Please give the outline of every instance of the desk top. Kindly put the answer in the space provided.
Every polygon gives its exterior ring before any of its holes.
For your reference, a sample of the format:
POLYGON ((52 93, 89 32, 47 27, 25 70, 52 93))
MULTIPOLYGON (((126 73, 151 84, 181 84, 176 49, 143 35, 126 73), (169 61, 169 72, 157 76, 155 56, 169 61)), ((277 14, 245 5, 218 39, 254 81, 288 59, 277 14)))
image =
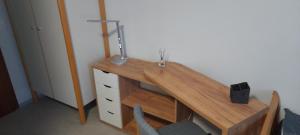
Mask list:
POLYGON ((121 76, 135 80, 137 80, 141 82, 153 85, 156 85, 151 82, 152 81, 147 80, 144 75, 144 68, 149 66, 154 65, 154 63, 137 59, 131 58, 129 58, 125 64, 119 66, 112 63, 111 62, 111 58, 105 58, 98 63, 94 64, 94 68, 117 74, 121 76))
POLYGON ((99 63, 94 65, 95 68, 120 75, 121 76, 140 81, 145 83, 157 85, 188 107, 201 116, 205 118, 213 124, 222 129, 228 131, 234 128, 247 123, 261 118, 267 111, 267 105, 251 97, 248 104, 237 104, 231 103, 229 96, 230 91, 228 87, 208 77, 185 66, 177 63, 171 62, 167 63, 167 67, 162 70, 154 63, 136 59, 129 59, 126 64, 119 66, 110 63, 110 59, 104 59, 99 63))
POLYGON ((231 102, 229 97, 230 91, 228 87, 210 78, 183 65, 177 63, 169 62, 164 70, 156 66, 148 66, 144 71, 146 77, 165 90, 171 95, 177 99, 197 113, 211 122, 219 128, 228 130, 239 124, 243 124, 243 122, 250 122, 246 120, 250 118, 255 119, 261 118, 265 113, 266 115, 267 107, 268 106, 253 98, 250 99, 248 104, 235 104, 231 102))

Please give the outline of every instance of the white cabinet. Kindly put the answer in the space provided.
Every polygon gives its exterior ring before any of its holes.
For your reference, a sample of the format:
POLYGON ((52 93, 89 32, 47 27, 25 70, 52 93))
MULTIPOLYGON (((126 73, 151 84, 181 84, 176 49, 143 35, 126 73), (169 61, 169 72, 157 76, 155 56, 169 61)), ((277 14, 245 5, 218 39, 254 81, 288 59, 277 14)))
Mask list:
POLYGON ((27 69, 32 88, 39 93, 55 99, 76 108, 77 107, 71 75, 64 37, 58 9, 57 0, 7 0, 7 3, 13 26, 16 32, 16 39, 24 60, 24 63, 27 69))
MULTIPOLYGON (((71 106, 77 108, 76 100, 74 90, 69 63, 62 26, 60 18, 57 0, 6 0, 8 6, 9 12, 15 32, 18 45, 20 49, 29 78, 32 87, 35 91, 71 106)), ((87 23, 86 20, 90 18, 99 18, 98 0, 65 0, 65 2, 72 43, 74 51, 82 98, 85 106, 96 98, 95 88, 92 82, 93 78, 93 72, 91 65, 104 56, 101 37, 101 25, 96 23, 96 24, 87 23)))
POLYGON ((6 1, 8 8, 8 13, 9 13, 12 25, 14 28, 15 35, 17 40, 18 47, 21 53, 22 59, 27 71, 30 84, 32 88, 40 93, 48 96, 53 98, 53 93, 51 87, 45 60, 43 54, 38 33, 36 30, 36 26, 33 13, 32 11, 31 4, 29 0, 8 0, 6 1))
POLYGON ((118 76, 114 74, 99 70, 95 69, 94 70, 94 75, 96 87, 98 106, 100 119, 103 121, 119 128, 122 128, 122 124, 121 107, 120 96, 119 85, 118 76))
POLYGON ((36 22, 36 26, 37 26, 43 52, 46 64, 48 68, 48 74, 52 85, 52 89, 54 94, 54 98, 59 101, 67 104, 71 106, 76 107, 77 106, 75 97, 73 84, 70 71, 65 42, 58 8, 57 4, 57 0, 31 0, 33 12, 35 17, 36 22))

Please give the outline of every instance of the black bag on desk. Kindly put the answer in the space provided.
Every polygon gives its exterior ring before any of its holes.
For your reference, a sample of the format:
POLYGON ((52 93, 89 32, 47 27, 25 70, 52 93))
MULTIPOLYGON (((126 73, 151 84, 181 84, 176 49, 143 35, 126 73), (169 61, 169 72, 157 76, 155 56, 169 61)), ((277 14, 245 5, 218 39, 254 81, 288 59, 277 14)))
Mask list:
POLYGON ((232 103, 248 104, 250 91, 250 88, 247 82, 242 82, 244 83, 235 84, 231 85, 230 90, 230 98, 232 103))

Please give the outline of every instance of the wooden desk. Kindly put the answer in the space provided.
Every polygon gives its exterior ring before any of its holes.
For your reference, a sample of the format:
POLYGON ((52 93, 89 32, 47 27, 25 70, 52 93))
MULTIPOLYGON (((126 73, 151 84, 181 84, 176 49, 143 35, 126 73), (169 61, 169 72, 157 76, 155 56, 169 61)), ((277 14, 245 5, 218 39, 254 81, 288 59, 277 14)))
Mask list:
MULTIPOLYGON (((155 116, 168 122, 177 122, 189 116, 189 108, 222 130, 222 135, 243 134, 248 134, 248 129, 250 125, 253 132, 261 126, 258 123, 263 120, 263 116, 267 113, 267 106, 256 99, 250 99, 249 104, 245 105, 231 103, 229 97, 229 88, 226 86, 202 74, 192 70, 180 64, 174 63, 168 63, 165 69, 162 70, 154 63, 136 59, 129 59, 126 64, 119 66, 110 63, 110 59, 105 59, 94 65, 94 68, 116 74, 120 76, 120 89, 122 104, 122 108, 123 122, 125 126, 124 129, 128 128, 132 128, 134 124, 130 124, 132 119, 132 109, 127 107, 132 107, 137 103, 141 104, 146 113, 155 116), (138 82, 141 82, 153 85, 157 85, 167 92, 172 97, 157 95, 158 94, 141 91, 138 82), (161 103, 162 107, 157 106, 157 102, 161 103)), ((165 124, 161 124, 159 127, 165 124)))
POLYGON ((230 92, 228 87, 202 74, 192 70, 183 65, 176 63, 171 62, 167 64, 167 67, 163 70, 157 66, 153 65, 146 67, 144 71, 147 78, 148 78, 156 84, 160 86, 170 94, 197 113, 221 129, 222 129, 224 135, 233 134, 237 132, 240 133, 240 127, 250 124, 262 118, 266 114, 267 110, 267 106, 259 101, 255 99, 251 98, 248 104, 244 105, 231 103, 229 96, 229 92, 230 92))

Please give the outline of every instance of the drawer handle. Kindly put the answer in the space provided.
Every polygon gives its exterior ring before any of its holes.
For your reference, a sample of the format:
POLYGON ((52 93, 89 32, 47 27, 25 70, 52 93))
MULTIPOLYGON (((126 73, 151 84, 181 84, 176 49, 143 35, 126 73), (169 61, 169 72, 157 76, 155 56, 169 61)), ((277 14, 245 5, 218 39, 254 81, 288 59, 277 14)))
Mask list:
POLYGON ((105 87, 110 88, 111 88, 111 86, 105 85, 104 84, 105 87))
POLYGON ((101 71, 107 74, 110 72, 105 71, 101 71))
POLYGON ((109 114, 114 115, 114 113, 109 111, 107 111, 109 114))
POLYGON ((106 98, 104 98, 108 101, 113 102, 113 100, 106 98))

